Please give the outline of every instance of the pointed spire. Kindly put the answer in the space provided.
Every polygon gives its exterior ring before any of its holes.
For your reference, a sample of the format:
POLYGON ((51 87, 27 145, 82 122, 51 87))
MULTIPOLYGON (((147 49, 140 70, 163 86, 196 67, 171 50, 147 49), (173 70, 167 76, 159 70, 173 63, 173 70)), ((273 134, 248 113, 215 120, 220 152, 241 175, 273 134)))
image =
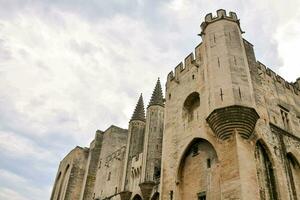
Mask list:
POLYGON ((142 94, 141 94, 135 108, 134 112, 130 121, 134 120, 138 120, 145 121, 145 112, 143 100, 142 94))
POLYGON ((164 103, 162 90, 160 82, 160 79, 158 78, 157 82, 151 97, 148 107, 152 106, 153 105, 157 105, 164 106, 164 103))

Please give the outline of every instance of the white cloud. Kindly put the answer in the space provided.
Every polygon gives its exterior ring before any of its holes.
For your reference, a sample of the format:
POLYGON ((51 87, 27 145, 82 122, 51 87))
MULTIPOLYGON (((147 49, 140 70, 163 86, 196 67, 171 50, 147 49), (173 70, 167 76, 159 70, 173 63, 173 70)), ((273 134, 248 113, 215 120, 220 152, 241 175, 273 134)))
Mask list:
POLYGON ((31 140, 16 134, 12 132, 4 132, 0 130, 0 150, 4 152, 12 157, 18 158, 25 157, 30 157, 35 159, 44 160, 46 156, 49 160, 51 160, 55 159, 54 155, 53 155, 46 149, 44 149, 40 147, 31 140))
POLYGON ((5 199, 14 200, 33 200, 48 199, 49 188, 43 186, 39 186, 39 187, 35 186, 29 181, 18 175, 6 170, 2 169, 0 169, 0 199, 7 200, 5 199))
POLYGON ((9 200, 7 199, 12 200, 31 200, 27 198, 26 198, 17 192, 11 189, 7 188, 0 188, 0 199, 7 200, 5 199, 9 200))
MULTIPOLYGON (((105 129, 112 123, 126 127, 140 92, 145 91, 149 93, 145 96, 149 99, 150 94, 159 75, 165 75, 170 56, 179 54, 177 48, 171 48, 171 40, 163 49, 155 43, 155 36, 142 21, 125 16, 117 15, 110 19, 104 18, 96 22, 90 22, 72 13, 55 10, 50 13, 41 15, 33 8, 8 20, 0 18, 1 30, 0 28, 1 50, 7 51, 7 56, 1 58, 0 75, 0 100, 1 104, 0 147, 4 156, 10 159, 4 163, 4 167, 14 166, 14 170, 35 171, 21 175, 25 181, 15 185, 4 182, 1 188, 4 196, 9 190, 22 191, 21 185, 25 184, 35 188, 34 184, 30 180, 29 174, 35 174, 48 178, 47 182, 40 184, 50 188, 58 162, 71 146, 80 145, 88 145, 92 138, 96 129, 105 129), (27 160, 23 169, 15 166, 17 159, 27 160), (65 146, 63 148, 55 149, 60 144, 65 146), (65 140, 59 141, 54 137, 62 138, 65 140)), ((28 193, 39 194, 39 191, 28 189, 28 193)), ((45 181, 41 179, 35 177, 34 181, 45 181)), ((50 194, 48 190, 44 195, 50 194)), ((23 192, 19 194, 26 196, 23 192)))

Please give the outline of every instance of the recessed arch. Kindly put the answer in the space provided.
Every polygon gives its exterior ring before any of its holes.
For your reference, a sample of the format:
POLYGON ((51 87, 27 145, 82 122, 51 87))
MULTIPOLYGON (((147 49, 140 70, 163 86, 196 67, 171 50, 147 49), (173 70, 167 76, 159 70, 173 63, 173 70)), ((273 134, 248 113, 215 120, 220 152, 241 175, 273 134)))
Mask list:
POLYGON ((287 160, 291 170, 292 174, 291 181, 293 181, 294 188, 297 196, 300 197, 300 165, 299 160, 295 157, 293 153, 289 152, 288 152, 286 156, 287 156, 287 160))
MULTIPOLYGON (((186 157, 193 146, 194 145, 200 142, 204 142, 210 144, 213 149, 215 149, 211 143, 207 140, 203 138, 195 137, 197 138, 194 138, 188 143, 184 149, 183 153, 181 154, 177 169, 176 172, 177 170, 177 177, 176 175, 177 184, 179 184, 180 180, 180 171, 181 171, 183 166, 183 162, 185 158, 186 157)), ((216 157, 218 160, 218 156, 216 151, 216 157)))
POLYGON ((50 200, 51 198, 51 200, 55 199, 55 194, 56 194, 59 187, 60 182, 62 173, 60 170, 55 180, 55 182, 54 186, 51 196, 50 200))
POLYGON ((61 197, 64 192, 66 186, 65 185, 66 180, 66 176, 69 171, 70 167, 70 165, 68 164, 65 169, 63 175, 63 176, 60 183, 58 195, 57 200, 61 199, 63 197, 61 197))
POLYGON ((200 105, 200 94, 197 92, 192 92, 192 93, 188 95, 184 102, 183 107, 183 118, 188 118, 188 121, 192 121, 194 119, 195 111, 200 105))
POLYGON ((259 140, 256 142, 255 149, 255 154, 256 162, 257 174, 260 190, 259 188, 261 200, 262 199, 278 200, 278 193, 275 169, 274 166, 274 162, 272 159, 271 153, 270 152, 263 140, 259 140))
POLYGON ((132 200, 142 200, 142 197, 140 195, 136 194, 133 198, 132 200))
POLYGON ((296 157, 292 154, 294 153, 288 152, 287 155, 287 157, 290 162, 291 163, 293 168, 300 168, 300 164, 296 157))
POLYGON ((220 188, 219 183, 219 169, 217 164, 218 162, 218 157, 215 149, 211 143, 204 139, 200 138, 194 138, 187 146, 182 154, 180 162, 178 166, 177 175, 177 184, 179 191, 181 199, 198 199, 198 194, 205 194, 207 199, 215 199, 219 197, 220 188))

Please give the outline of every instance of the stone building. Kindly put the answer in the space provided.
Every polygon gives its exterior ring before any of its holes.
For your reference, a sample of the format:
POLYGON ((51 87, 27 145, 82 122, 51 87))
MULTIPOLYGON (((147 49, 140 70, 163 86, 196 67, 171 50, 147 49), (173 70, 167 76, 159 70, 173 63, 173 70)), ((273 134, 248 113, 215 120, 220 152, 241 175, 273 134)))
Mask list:
POLYGON ((51 200, 109 200, 203 200, 232 199, 295 200, 300 198, 300 78, 294 83, 288 82, 256 60, 252 45, 242 37, 243 32, 237 15, 232 12, 226 14, 225 10, 219 9, 215 15, 207 14, 201 25, 201 34, 202 42, 195 48, 195 52, 187 56, 167 77, 164 100, 160 83, 158 79, 145 115, 143 98, 140 96, 127 130, 114 126, 109 127, 105 132, 98 131, 89 148, 76 147, 60 163, 52 193, 51 200))

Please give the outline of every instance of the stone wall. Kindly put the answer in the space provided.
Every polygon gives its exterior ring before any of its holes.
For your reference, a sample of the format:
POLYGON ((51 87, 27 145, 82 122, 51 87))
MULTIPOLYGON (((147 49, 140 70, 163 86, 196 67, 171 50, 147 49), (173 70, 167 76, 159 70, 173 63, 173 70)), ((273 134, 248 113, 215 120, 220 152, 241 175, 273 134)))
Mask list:
POLYGON ((94 194, 95 198, 103 199, 107 197, 113 196, 121 191, 122 179, 124 166, 125 156, 125 152, 127 140, 127 130, 114 126, 112 126, 105 131, 104 130, 102 144, 100 156, 97 168, 96 179, 94 190, 94 194))
POLYGON ((95 139, 91 142, 88 160, 86 167, 86 171, 84 179, 84 183, 82 189, 81 196, 80 200, 88 200, 94 198, 94 188, 96 179, 96 175, 98 167, 100 157, 101 149, 102 149, 103 135, 104 133, 101 131, 97 131, 95 135, 95 139))
POLYGON ((85 172, 85 168, 88 160, 89 149, 85 148, 77 147, 71 151, 61 162, 58 171, 56 179, 51 196, 51 200, 75 200, 80 198, 81 190, 83 183, 84 176, 85 172))

